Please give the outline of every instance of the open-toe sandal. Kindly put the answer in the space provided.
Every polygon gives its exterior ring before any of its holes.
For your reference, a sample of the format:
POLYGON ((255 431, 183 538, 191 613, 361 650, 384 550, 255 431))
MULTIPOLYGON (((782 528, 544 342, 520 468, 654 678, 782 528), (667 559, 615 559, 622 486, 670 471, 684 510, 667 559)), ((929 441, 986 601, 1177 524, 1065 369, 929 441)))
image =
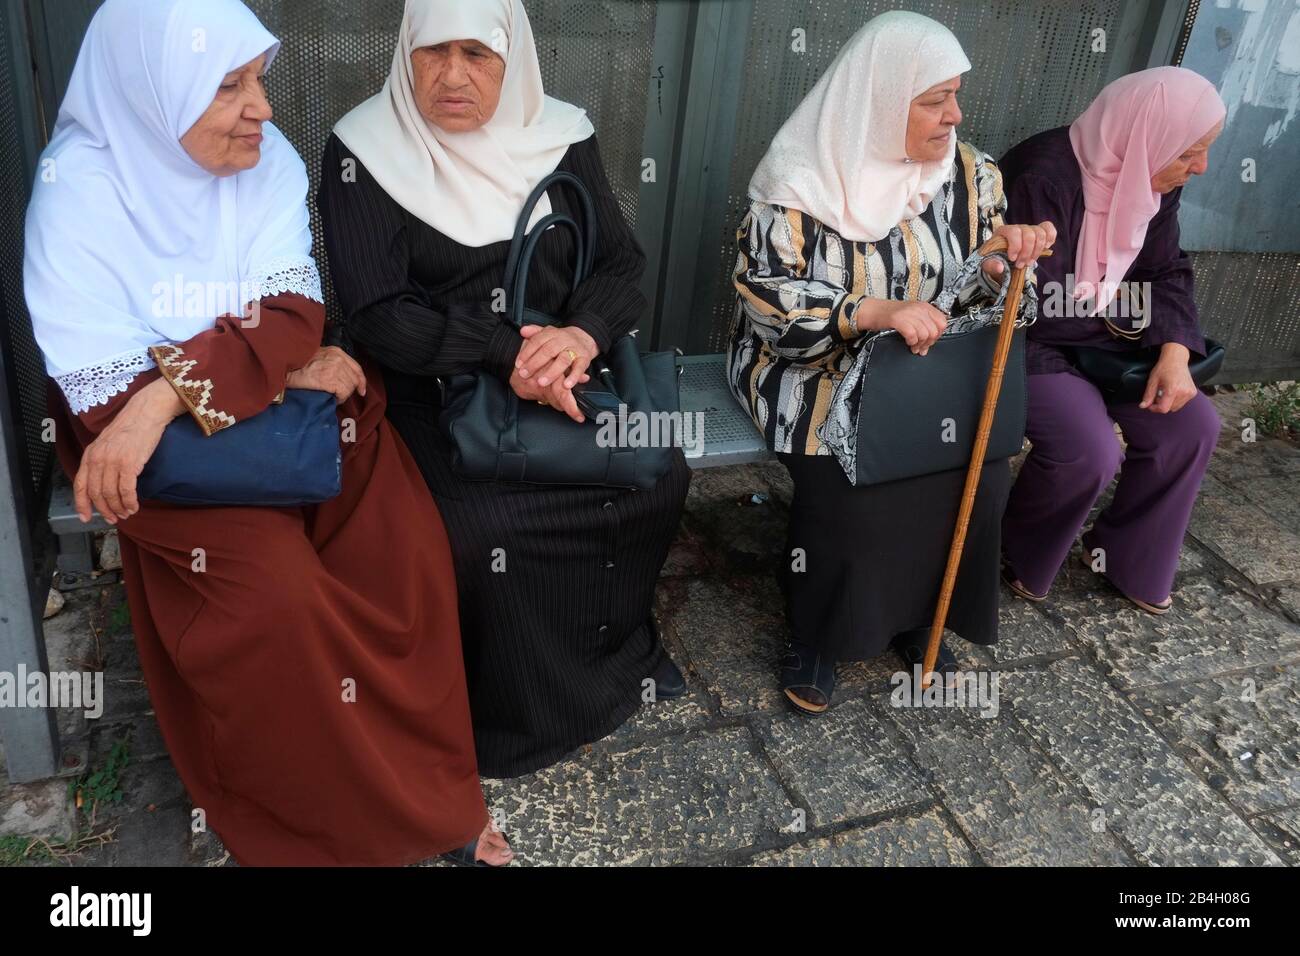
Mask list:
POLYGON ((824 654, 804 644, 789 642, 781 670, 781 688, 791 707, 797 711, 809 716, 821 716, 829 707, 835 684, 834 662, 824 654))

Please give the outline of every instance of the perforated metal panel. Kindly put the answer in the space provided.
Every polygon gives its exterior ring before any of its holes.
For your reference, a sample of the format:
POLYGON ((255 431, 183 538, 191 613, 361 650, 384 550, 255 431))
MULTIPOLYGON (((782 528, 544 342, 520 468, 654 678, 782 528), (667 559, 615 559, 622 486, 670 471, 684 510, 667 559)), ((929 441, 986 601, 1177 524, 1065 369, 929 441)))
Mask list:
POLYGON ((1300 255, 1280 253, 1191 252, 1195 271, 1195 296, 1206 334, 1223 342, 1229 352, 1224 371, 1216 381, 1231 382, 1275 381, 1300 377, 1300 255))
POLYGON ((21 429, 21 439, 26 452, 28 474, 34 492, 41 489, 51 461, 51 447, 41 440, 42 421, 46 416, 46 377, 43 359, 34 341, 22 291, 23 224, 30 185, 31 157, 23 155, 23 144, 31 141, 30 131, 20 129, 21 118, 16 97, 33 94, 30 75, 23 75, 13 57, 15 46, 9 18, 0 10, 0 278, 8 319, 7 327, 0 330, 0 341, 8 372, 14 376, 21 429))
MULTIPOLYGON (((283 44, 267 84, 277 123, 305 159, 312 179, 312 224, 319 258, 323 259, 319 217, 314 202, 322 151, 333 125, 350 109, 379 90, 390 70, 403 8, 401 0, 250 0, 249 5, 283 44)), ((617 0, 530 0, 527 6, 535 37, 544 83, 548 94, 586 108, 597 132, 608 176, 628 222, 635 226, 646 87, 651 70, 656 4, 647 0, 624 2, 617 0)), ((328 288, 331 318, 338 318, 332 294, 328 288)))
POLYGON ((843 0, 754 0, 744 61, 743 95, 739 104, 726 217, 717 240, 722 251, 712 289, 707 342, 693 337, 690 350, 719 351, 724 348, 735 296, 730 274, 735 260, 735 230, 745 210, 747 184, 777 130, 823 73, 847 39, 872 17, 900 6, 931 17, 949 26, 962 43, 974 67, 964 78, 959 100, 965 117, 959 135, 995 157, 1031 133, 1071 121, 1112 77, 1128 69, 1149 4, 1116 0, 1083 3, 998 0, 991 2, 912 2, 901 4, 880 0, 848 3, 843 0), (806 53, 792 51, 795 28, 805 31, 806 53), (1105 52, 1093 52, 1097 30, 1104 30, 1105 52))

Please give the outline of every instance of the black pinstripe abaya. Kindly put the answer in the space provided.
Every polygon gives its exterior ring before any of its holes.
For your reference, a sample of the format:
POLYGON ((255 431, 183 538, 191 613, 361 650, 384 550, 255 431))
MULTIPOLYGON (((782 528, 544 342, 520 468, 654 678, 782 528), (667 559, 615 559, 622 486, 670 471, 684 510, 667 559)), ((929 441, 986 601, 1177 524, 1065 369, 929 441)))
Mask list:
MULTIPOLYGON (((341 141, 331 136, 325 151, 319 201, 331 271, 349 339, 383 368, 389 395, 388 415, 414 455, 441 511, 451 541, 458 580, 462 633, 480 773, 488 777, 516 776, 549 765, 577 747, 611 733, 639 707, 642 683, 662 654, 649 625, 655 583, 678 524, 690 478, 682 453, 651 492, 462 481, 451 470, 449 449, 437 425, 440 398, 434 376, 481 368, 508 381, 522 339, 493 306, 493 292, 502 286, 508 241, 477 248, 462 246, 410 214, 387 195, 341 141)), ((564 230, 551 230, 539 245, 528 287, 528 303, 591 333, 601 350, 634 327, 646 304, 637 287, 645 257, 624 220, 607 181, 594 136, 569 148, 558 168, 576 173, 592 192, 600 239, 593 275, 570 295, 573 242, 564 230)), ((569 191, 553 187, 547 194, 555 210, 577 215, 569 191)))

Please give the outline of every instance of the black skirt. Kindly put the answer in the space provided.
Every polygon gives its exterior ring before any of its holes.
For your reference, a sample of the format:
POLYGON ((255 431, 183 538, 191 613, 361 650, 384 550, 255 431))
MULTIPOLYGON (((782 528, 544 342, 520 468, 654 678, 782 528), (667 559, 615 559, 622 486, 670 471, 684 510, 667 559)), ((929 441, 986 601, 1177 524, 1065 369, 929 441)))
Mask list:
POLYGON ((405 400, 391 388, 388 416, 412 452, 439 506, 452 548, 458 584, 461 631, 479 771, 486 778, 514 777, 548 766, 580 746, 608 735, 640 708, 643 682, 659 663, 663 651, 650 624, 655 587, 681 517, 691 473, 679 449, 672 467, 651 491, 462 480, 451 470, 451 450, 437 424, 438 406, 405 400))
MULTIPOLYGON (((778 454, 795 482, 782 580, 791 637, 841 661, 866 660, 885 652, 896 635, 932 625, 966 475, 964 469, 864 487, 853 487, 834 456, 778 454)), ((997 641, 1001 521, 1011 482, 1008 460, 985 463, 945 627, 972 643, 987 645, 997 641)))

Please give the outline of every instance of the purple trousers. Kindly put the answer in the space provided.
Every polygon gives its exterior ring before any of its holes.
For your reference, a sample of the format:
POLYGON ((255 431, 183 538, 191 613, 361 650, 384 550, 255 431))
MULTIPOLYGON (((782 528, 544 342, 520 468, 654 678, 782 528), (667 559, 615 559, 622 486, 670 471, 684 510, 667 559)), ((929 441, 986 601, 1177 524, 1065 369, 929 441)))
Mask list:
POLYGON ((1082 539, 1086 553, 1104 549, 1106 577, 1125 594, 1154 604, 1170 596, 1184 536, 1203 475, 1220 434, 1221 420, 1211 401, 1201 392, 1177 412, 1161 415, 1130 404, 1107 406, 1095 385, 1072 372, 1029 375, 1027 433, 1033 446, 1014 485, 1003 520, 1003 554, 1015 577, 1034 594, 1046 594, 1093 506, 1118 471, 1120 476, 1113 500, 1082 539), (1126 454, 1122 449, 1112 423, 1118 423, 1128 444, 1126 454))

